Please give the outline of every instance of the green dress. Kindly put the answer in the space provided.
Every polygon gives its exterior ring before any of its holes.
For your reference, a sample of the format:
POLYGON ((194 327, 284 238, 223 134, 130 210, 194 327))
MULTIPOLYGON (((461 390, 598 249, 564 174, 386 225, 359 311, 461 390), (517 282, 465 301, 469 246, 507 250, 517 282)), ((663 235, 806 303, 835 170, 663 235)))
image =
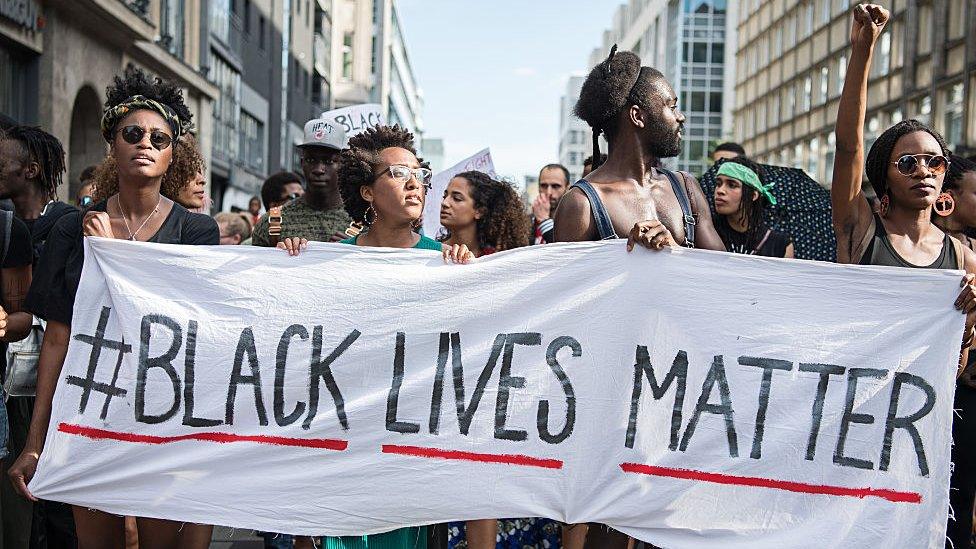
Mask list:
MULTIPOLYGON (((443 246, 442 243, 425 236, 421 235, 420 239, 413 247, 413 249, 423 249, 428 250, 441 251, 443 246)), ((356 244, 356 240, 358 237, 351 238, 340 241, 340 243, 347 244, 356 244)))
MULTIPOLYGON (((357 536, 327 537, 322 538, 323 549, 427 549, 427 526, 403 528, 380 534, 357 536)), ((420 239, 412 248, 417 249, 422 249, 439 251, 443 248, 441 243, 422 235, 420 239)), ((355 245, 357 237, 341 240, 341 243, 355 245)))

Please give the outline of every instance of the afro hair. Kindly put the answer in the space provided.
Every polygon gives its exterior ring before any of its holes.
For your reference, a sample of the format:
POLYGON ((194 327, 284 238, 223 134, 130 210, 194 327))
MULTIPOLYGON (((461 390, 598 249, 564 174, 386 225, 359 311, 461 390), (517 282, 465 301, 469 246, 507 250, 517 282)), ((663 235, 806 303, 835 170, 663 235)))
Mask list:
POLYGON ((398 125, 392 126, 375 126, 349 139, 348 148, 339 153, 338 172, 339 190, 346 210, 355 222, 364 222, 369 203, 361 196, 361 187, 372 184, 375 179, 375 169, 381 162, 379 154, 382 150, 393 147, 405 149, 415 155, 417 154, 412 133, 398 125))
POLYGON ((159 102, 171 108, 176 114, 180 121, 184 135, 188 134, 192 127, 192 115, 184 101, 182 90, 178 85, 173 82, 164 80, 158 77, 152 77, 144 71, 129 64, 121 76, 116 75, 111 86, 107 87, 105 104, 106 108, 117 106, 132 96, 141 95, 159 102))

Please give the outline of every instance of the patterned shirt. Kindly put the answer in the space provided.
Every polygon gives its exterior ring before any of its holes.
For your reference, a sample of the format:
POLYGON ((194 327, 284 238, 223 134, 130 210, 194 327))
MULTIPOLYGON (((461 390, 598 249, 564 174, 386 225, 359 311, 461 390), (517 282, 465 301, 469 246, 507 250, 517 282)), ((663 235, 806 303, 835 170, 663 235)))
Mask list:
MULTIPOLYGON (((343 208, 324 210, 317 210, 310 207, 302 196, 282 206, 282 228, 280 239, 292 237, 304 238, 310 241, 321 241, 328 242, 335 233, 343 233, 353 220, 343 208)), ((252 235, 252 245, 267 247, 271 247, 270 237, 268 233, 269 224, 267 214, 263 214, 254 228, 252 235)))

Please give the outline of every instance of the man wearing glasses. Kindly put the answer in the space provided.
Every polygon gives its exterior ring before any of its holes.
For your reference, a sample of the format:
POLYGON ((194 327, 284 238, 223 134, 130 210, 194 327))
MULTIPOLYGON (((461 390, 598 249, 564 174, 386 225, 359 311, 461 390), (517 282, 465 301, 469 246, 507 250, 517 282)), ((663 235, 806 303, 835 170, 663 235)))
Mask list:
POLYGON ((301 167, 306 183, 305 194, 278 208, 273 208, 258 221, 252 235, 252 244, 257 246, 274 247, 278 241, 293 237, 314 241, 337 242, 346 238, 345 230, 352 220, 344 208, 338 189, 336 162, 339 153, 346 141, 344 129, 332 121, 324 119, 314 119, 305 124, 304 141, 299 147, 301 155, 301 167))

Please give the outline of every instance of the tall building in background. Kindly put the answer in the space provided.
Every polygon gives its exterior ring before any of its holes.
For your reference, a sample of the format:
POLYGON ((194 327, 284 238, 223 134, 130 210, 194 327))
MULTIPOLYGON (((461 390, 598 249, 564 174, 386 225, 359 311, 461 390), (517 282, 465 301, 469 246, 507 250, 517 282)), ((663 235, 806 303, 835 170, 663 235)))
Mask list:
POLYGON ((634 51, 641 57, 643 64, 659 69, 672 85, 679 99, 679 107, 687 117, 682 152, 678 158, 665 160, 666 165, 700 175, 709 167, 708 154, 711 146, 729 133, 731 118, 722 112, 730 112, 734 103, 733 90, 725 74, 735 74, 734 49, 725 45, 735 42, 736 0, 631 0, 618 8, 613 18, 613 26, 604 32, 601 46, 592 51, 586 71, 604 60, 615 43, 620 50, 634 51))
POLYGON ((560 119, 559 162, 569 170, 571 183, 581 178, 583 162, 592 152, 592 131, 587 124, 574 115, 574 107, 580 95, 580 91, 585 78, 581 76, 571 76, 568 80, 566 92, 560 100, 560 119))
MULTIPOLYGON (((827 187, 833 169, 837 107, 850 53, 851 1, 818 0, 762 2, 751 0, 742 3, 737 23, 739 36, 736 79, 735 136, 752 156, 772 164, 791 165, 803 169, 827 187)), ((877 43, 870 69, 865 134, 866 147, 870 147, 884 129, 905 118, 916 118, 942 133, 955 151, 970 155, 976 150, 976 98, 971 90, 976 81, 976 35, 968 30, 976 19, 976 4, 966 0, 943 0, 938 2, 903 0, 887 6, 893 10, 891 21, 877 43)))
POLYGON ((0 2, 0 112, 6 123, 36 124, 58 137, 64 145, 68 172, 63 186, 57 191, 64 200, 75 195, 81 170, 105 158, 107 149, 99 129, 106 88, 130 64, 162 77, 179 82, 184 88, 186 102, 194 116, 198 142, 209 165, 213 131, 211 111, 219 90, 202 75, 209 56, 204 39, 207 16, 205 0, 78 0, 67 1, 21 0, 17 2, 0 2))
POLYGON ((421 144, 423 133, 423 95, 417 83, 409 58, 402 27, 394 0, 334 0, 336 12, 333 28, 338 51, 334 58, 333 107, 339 107, 368 102, 381 104, 388 123, 401 125, 413 132, 421 144))

